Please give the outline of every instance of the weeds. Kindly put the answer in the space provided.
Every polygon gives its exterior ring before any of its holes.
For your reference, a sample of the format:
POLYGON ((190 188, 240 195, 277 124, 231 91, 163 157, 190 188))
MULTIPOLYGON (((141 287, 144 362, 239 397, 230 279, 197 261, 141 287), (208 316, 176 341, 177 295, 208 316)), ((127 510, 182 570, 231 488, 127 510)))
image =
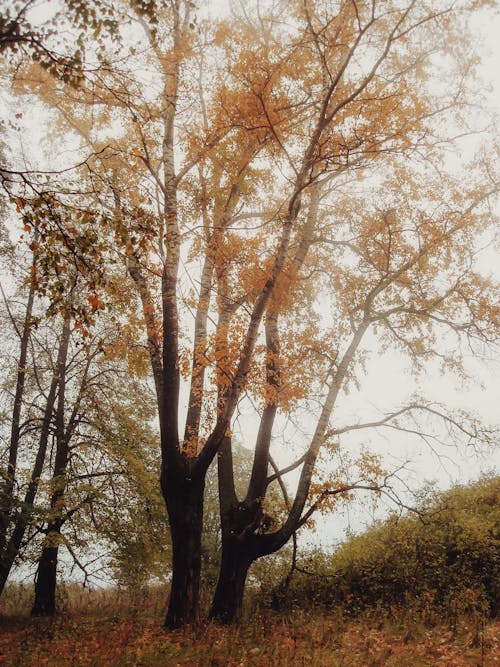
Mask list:
POLYGON ((313 613, 299 608, 280 614, 250 602, 251 612, 241 624, 228 628, 207 622, 167 633, 162 627, 166 590, 156 588, 133 595, 118 589, 89 592, 70 585, 65 592, 66 610, 53 619, 29 619, 29 591, 23 587, 9 587, 1 606, 0 664, 6 667, 157 667, 293 667, 405 667, 423 667, 439 665, 446 667, 493 667, 500 665, 499 622, 465 612, 456 616, 453 627, 448 623, 433 623, 418 609, 388 611, 368 610, 354 617, 341 608, 313 613))

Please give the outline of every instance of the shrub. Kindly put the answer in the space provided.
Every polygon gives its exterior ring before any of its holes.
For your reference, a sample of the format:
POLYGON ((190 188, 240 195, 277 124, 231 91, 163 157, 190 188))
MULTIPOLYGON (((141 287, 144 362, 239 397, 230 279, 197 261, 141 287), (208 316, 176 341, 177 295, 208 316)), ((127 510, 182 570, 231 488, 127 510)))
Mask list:
POLYGON ((419 607, 423 612, 431 607, 438 608, 449 616, 478 610, 494 615, 498 613, 499 587, 498 574, 500 563, 500 477, 483 479, 468 487, 458 486, 438 495, 427 493, 419 508, 419 515, 391 516, 385 521, 377 524, 363 534, 353 537, 344 543, 327 559, 321 554, 311 554, 308 569, 314 572, 312 576, 298 573, 288 590, 284 594, 284 604, 303 605, 305 600, 327 608, 342 603, 352 611, 369 607, 390 609, 410 605, 419 607))

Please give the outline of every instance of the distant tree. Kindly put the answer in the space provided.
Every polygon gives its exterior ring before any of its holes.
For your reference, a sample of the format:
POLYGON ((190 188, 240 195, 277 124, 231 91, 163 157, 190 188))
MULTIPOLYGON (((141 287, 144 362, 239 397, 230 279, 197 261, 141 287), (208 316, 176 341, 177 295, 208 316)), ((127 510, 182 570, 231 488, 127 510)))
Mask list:
MULTIPOLYGON (((139 415, 130 402, 130 390, 138 384, 127 377, 126 369, 103 356, 102 341, 105 336, 112 345, 111 332, 99 328, 83 342, 70 314, 66 312, 60 337, 68 337, 68 354, 65 362, 57 370, 57 398, 52 417, 52 446, 45 476, 44 493, 38 502, 37 517, 43 538, 35 580, 35 598, 31 615, 53 615, 56 610, 56 590, 59 547, 65 546, 74 560, 82 570, 86 581, 89 575, 77 555, 68 532, 76 533, 76 543, 81 547, 95 534, 104 544, 108 526, 91 525, 91 518, 104 504, 108 507, 104 513, 110 522, 124 499, 123 478, 135 482, 136 476, 127 463, 127 451, 137 445, 133 431, 125 435, 123 427, 114 417, 118 414, 125 420, 128 411, 134 416, 142 431, 146 430, 146 413, 139 415), (108 436, 110 424, 114 425, 117 434, 123 439, 120 448, 108 436), (77 515, 91 514, 87 521, 77 515), (119 400, 123 403, 118 409, 114 402, 119 400), (62 530, 71 524, 71 531, 62 530)), ((141 484, 146 487, 147 476, 141 478, 141 484)), ((146 459, 147 447, 143 446, 143 455, 146 459)))
MULTIPOLYGON (((35 285, 36 257, 35 254, 27 275, 28 293, 24 316, 19 327, 4 294, 5 305, 15 333, 19 339, 19 359, 17 364, 15 388, 11 409, 12 413, 7 463, 2 467, 1 492, 0 577, 0 592, 3 591, 9 573, 21 547, 26 531, 32 520, 35 500, 38 492, 50 438, 52 416, 56 402, 58 373, 65 364, 68 350, 69 328, 67 327, 59 342, 48 387, 40 388, 40 403, 36 406, 41 412, 35 417, 32 410, 27 421, 23 421, 21 416, 26 390, 26 379, 28 364, 28 348, 30 344, 32 331, 36 321, 33 309, 35 285), (19 483, 19 456, 23 430, 31 432, 31 419, 38 419, 38 427, 35 431, 35 457, 31 473, 26 484, 19 483)), ((41 377, 36 376, 35 381, 41 382, 41 377)))
MULTIPOLYGON (((40 501, 38 512, 44 537, 35 580, 35 596, 32 615, 52 615, 56 610, 56 587, 59 546, 64 546, 83 573, 85 584, 92 575, 76 555, 91 544, 94 552, 101 544, 101 552, 107 546, 112 552, 106 557, 97 554, 92 560, 102 560, 101 566, 114 567, 119 583, 134 581, 134 585, 149 581, 161 565, 164 571, 169 553, 169 545, 158 540, 158 533, 164 534, 167 527, 165 518, 159 510, 160 496, 157 489, 158 469, 155 444, 157 433, 150 423, 154 415, 151 409, 149 390, 141 379, 143 363, 140 352, 127 349, 119 330, 106 328, 101 322, 84 341, 76 328, 70 338, 70 359, 58 372, 57 402, 53 416, 53 440, 51 480, 46 484, 46 508, 40 501), (67 523, 71 529, 62 533, 67 523)), ((64 326, 70 326, 71 318, 67 314, 64 326)))

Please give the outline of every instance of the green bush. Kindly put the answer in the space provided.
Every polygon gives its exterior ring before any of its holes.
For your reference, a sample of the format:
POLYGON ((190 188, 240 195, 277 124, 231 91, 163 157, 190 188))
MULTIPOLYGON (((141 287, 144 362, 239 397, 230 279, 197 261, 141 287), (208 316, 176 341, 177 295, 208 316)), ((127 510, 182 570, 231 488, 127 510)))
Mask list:
POLYGON ((371 608, 419 607, 423 611, 437 609, 451 616, 476 611, 498 614, 500 557, 499 545, 500 531, 500 477, 486 478, 468 487, 459 486, 439 495, 427 494, 419 506, 420 514, 400 517, 394 515, 382 523, 377 524, 362 535, 353 537, 343 544, 328 559, 322 554, 310 554, 308 569, 314 572, 313 576, 297 573, 283 600, 284 604, 303 605, 305 601, 328 608, 340 603, 352 610, 371 608))

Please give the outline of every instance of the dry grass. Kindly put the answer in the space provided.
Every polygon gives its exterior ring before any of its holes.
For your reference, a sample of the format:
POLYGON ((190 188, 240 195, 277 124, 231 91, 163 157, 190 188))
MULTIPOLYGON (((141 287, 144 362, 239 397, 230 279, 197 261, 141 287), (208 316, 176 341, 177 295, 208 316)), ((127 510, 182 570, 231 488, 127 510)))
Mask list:
POLYGON ((354 619, 337 610, 329 614, 313 614, 299 610, 285 615, 255 608, 241 624, 230 628, 204 623, 180 630, 165 632, 161 626, 165 596, 160 590, 141 594, 134 599, 116 591, 88 593, 73 589, 66 594, 66 609, 54 619, 30 619, 26 614, 28 596, 14 591, 7 595, 1 610, 0 664, 5 667, 71 667, 143 666, 238 667, 306 666, 311 667, 429 666, 458 667, 469 665, 488 667, 500 666, 499 622, 476 618, 462 618, 453 631, 445 625, 426 626, 421 618, 408 612, 395 618, 365 615, 354 619))

